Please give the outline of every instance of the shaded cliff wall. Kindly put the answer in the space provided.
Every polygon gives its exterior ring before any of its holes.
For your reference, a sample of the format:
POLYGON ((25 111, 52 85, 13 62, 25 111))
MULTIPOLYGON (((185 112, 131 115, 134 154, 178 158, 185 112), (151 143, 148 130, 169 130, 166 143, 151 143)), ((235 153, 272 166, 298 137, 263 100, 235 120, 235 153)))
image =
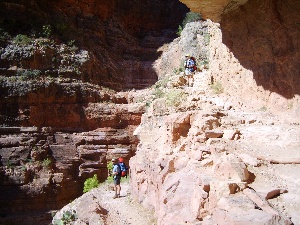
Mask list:
POLYGON ((15 34, 22 33, 34 33, 39 34, 43 25, 50 24, 54 36, 59 40, 67 42, 71 40, 75 40, 76 45, 90 52, 91 59, 93 66, 86 70, 82 80, 111 87, 116 90, 131 88, 142 88, 153 84, 157 79, 157 75, 152 68, 153 61, 158 58, 157 48, 164 43, 172 41, 176 35, 176 30, 181 22, 185 14, 189 10, 186 6, 176 0, 158 1, 106 1, 102 0, 76 1, 71 0, 61 1, 11 1, 7 0, 0 3, 0 23, 1 27, 15 34))
MULTIPOLYGON (((300 67, 298 62, 300 58, 299 54, 300 50, 299 37, 299 17, 300 3, 294 0, 286 1, 268 0, 258 1, 254 0, 246 2, 241 0, 235 7, 230 7, 231 3, 228 0, 221 10, 216 10, 212 5, 205 9, 200 9, 198 5, 202 5, 207 1, 187 1, 183 1, 192 9, 203 11, 205 18, 211 18, 220 23, 220 28, 217 23, 215 28, 210 30, 211 34, 210 66, 211 74, 215 81, 222 83, 226 93, 233 97, 242 104, 254 107, 258 109, 263 107, 275 111, 283 111, 290 110, 296 115, 300 114, 299 110, 300 78, 299 80, 300 67), (214 16, 218 15, 219 19, 214 16)), ((216 4, 223 1, 212 1, 216 4)))
MULTIPOLYGON (((0 61, 0 89, 1 93, 0 116, 0 191, 7 194, 0 196, 0 224, 48 224, 51 219, 48 211, 60 208, 71 200, 81 195, 85 179, 97 174, 99 180, 104 181, 107 177, 107 163, 111 158, 124 157, 126 163, 135 153, 137 141, 132 134, 145 110, 145 104, 129 101, 127 94, 120 94, 102 87, 106 86, 116 90, 131 88, 139 89, 151 85, 157 81, 157 75, 151 66, 159 55, 157 48, 165 43, 173 40, 178 26, 188 9, 176 0, 158 1, 68 1, 37 1, 8 0, 0 2, 0 27, 12 35, 23 34, 38 37, 43 36, 43 25, 49 24, 52 31, 44 55, 34 48, 32 55, 22 60, 17 53, 12 60, 4 59, 0 61), (52 68, 52 61, 63 45, 75 39, 75 45, 84 50, 88 55, 86 64, 79 68, 80 74, 68 73, 60 73, 58 68, 52 68), (16 75, 17 70, 41 70, 43 72, 32 79, 16 75), (44 74, 46 69, 50 72, 44 74), (55 45, 51 44, 54 39, 55 45)), ((4 47, 10 43, 0 39, 1 54, 5 52, 4 47)), ((24 46, 16 47, 16 51, 22 50, 24 46)))

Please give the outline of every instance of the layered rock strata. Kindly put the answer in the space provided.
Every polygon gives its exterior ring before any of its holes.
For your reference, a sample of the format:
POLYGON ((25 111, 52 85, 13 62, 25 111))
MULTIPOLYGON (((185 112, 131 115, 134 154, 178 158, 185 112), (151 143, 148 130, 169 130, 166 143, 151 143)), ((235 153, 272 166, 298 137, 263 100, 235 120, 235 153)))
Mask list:
MULTIPOLYGON (((117 0, 117 1, 108 2, 103 0, 99 1, 92 0, 83 2, 73 1, 8 1, 0 2, 0 12, 1 16, 0 25, 5 31, 15 35, 20 34, 24 34, 37 36, 42 35, 49 35, 55 39, 65 43, 74 43, 82 49, 89 51, 92 64, 86 68, 84 75, 83 80, 93 83, 107 86, 116 90, 121 90, 133 88, 143 88, 153 84, 157 81, 157 75, 152 67, 153 61, 159 57, 159 52, 156 50, 165 43, 171 42, 176 36, 176 30, 184 17, 185 13, 188 12, 188 8, 177 0, 157 1, 152 1, 148 0, 143 2, 131 1, 126 2, 117 0), (42 29, 45 24, 49 28, 46 32, 42 29)), ((25 65, 21 65, 26 69, 33 69, 25 65)), ((2 67, 8 69, 7 64, 2 67)), ((50 57, 50 65, 52 64, 50 57)))
POLYGON ((123 157, 126 163, 135 154, 137 139, 131 134, 140 122, 140 118, 145 110, 145 104, 130 102, 130 95, 102 89, 98 86, 79 82, 73 83, 68 79, 43 77, 42 79, 11 82, 12 77, 8 76, 2 78, 1 87, 1 93, 5 95, 0 104, 1 111, 0 146, 0 191, 7 194, 0 196, 1 208, 0 222, 19 224, 23 222, 30 224, 39 221, 39 224, 48 224, 51 219, 50 210, 58 209, 82 194, 84 181, 96 174, 100 182, 107 179, 108 173, 107 164, 112 158, 123 157))
POLYGON ((209 88, 210 76, 207 71, 195 75, 195 87, 183 90, 188 93, 187 100, 176 106, 163 107, 166 98, 157 99, 153 103, 147 113, 143 115, 141 124, 134 133, 140 140, 136 155, 130 159, 132 194, 145 206, 154 210, 159 224, 203 224, 207 225, 222 224, 296 224, 299 218, 296 212, 300 207, 296 199, 292 200, 290 197, 299 195, 299 186, 293 180, 300 168, 299 163, 299 126, 276 117, 270 113, 240 111, 239 107, 222 98, 217 96, 209 88), (283 150, 277 146, 284 146, 283 150))
POLYGON ((295 116, 299 116, 299 98, 300 90, 299 79, 298 75, 300 70, 299 65, 299 27, 298 23, 300 6, 298 1, 290 1, 286 2, 265 0, 266 1, 212 1, 212 5, 208 5, 206 1, 182 1, 193 10, 204 14, 206 18, 211 19, 220 23, 215 25, 209 32, 210 36, 210 51, 209 64, 211 75, 215 81, 221 83, 226 93, 236 98, 244 105, 253 105, 259 108, 268 108, 278 112, 285 111, 292 111, 295 116), (236 6, 227 11, 228 6, 233 4, 234 2, 236 6))

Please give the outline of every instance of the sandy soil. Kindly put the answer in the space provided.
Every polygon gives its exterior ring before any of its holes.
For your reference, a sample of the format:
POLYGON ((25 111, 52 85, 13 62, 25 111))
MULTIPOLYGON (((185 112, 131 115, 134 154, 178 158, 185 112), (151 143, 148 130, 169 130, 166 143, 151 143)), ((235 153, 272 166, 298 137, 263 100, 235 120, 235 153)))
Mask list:
POLYGON ((101 206, 107 210, 108 214, 106 219, 107 225, 113 224, 114 225, 155 225, 156 223, 155 219, 152 212, 144 208, 137 202, 131 199, 130 192, 130 186, 128 182, 123 182, 125 183, 121 183, 121 194, 120 198, 114 199, 113 200, 114 192, 112 189, 112 185, 103 185, 99 188, 98 188, 94 195, 100 200, 101 206))

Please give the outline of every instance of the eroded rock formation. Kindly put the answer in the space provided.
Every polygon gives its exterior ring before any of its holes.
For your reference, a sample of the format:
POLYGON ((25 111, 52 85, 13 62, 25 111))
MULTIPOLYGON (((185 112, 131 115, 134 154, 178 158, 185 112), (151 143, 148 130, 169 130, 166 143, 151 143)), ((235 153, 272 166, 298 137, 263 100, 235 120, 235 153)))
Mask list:
POLYGON ((203 16, 204 18, 209 19, 219 23, 223 15, 232 10, 233 10, 249 1, 247 0, 179 0, 182 2, 187 5, 190 9, 192 11, 196 12, 200 12, 203 16))
MULTIPOLYGON (((297 224, 299 217, 296 212, 300 207, 296 200, 289 197, 299 195, 298 185, 293 181, 299 168, 300 153, 299 126, 294 124, 295 120, 289 122, 270 113, 240 111, 239 105, 232 104, 228 98, 217 97, 209 87, 210 77, 208 70, 195 75, 194 88, 184 89, 188 94, 187 100, 178 105, 165 107, 168 96, 154 101, 147 112, 143 115, 141 124, 134 133, 140 141, 136 155, 130 159, 132 194, 145 206, 154 210, 159 224, 178 224, 201 224, 205 225, 224 224, 297 224), (283 150, 277 146, 284 146, 283 150)), ((176 90, 167 90, 171 92, 176 90)))
POLYGON ((45 33, 41 30, 44 25, 50 25, 52 33, 57 39, 66 43, 73 41, 82 49, 88 50, 90 54, 92 65, 85 70, 84 81, 86 81, 107 86, 116 90, 122 90, 130 88, 143 88, 153 84, 157 81, 157 75, 152 67, 153 61, 159 57, 157 49, 165 43, 171 42, 176 36, 176 30, 181 22, 188 8, 177 0, 157 1, 132 1, 126 2, 118 0, 109 2, 104 0, 98 1, 93 0, 81 2, 75 1, 32 1, 4 1, 0 2, 1 24, 2 28, 16 35, 18 33, 31 35, 30 31, 38 35, 45 33))
POLYGON ((257 1, 208 1, 213 3, 208 5, 206 1, 181 1, 188 5, 191 9, 201 13, 207 18, 211 18, 220 23, 220 27, 215 27, 210 30, 210 43, 211 47, 209 60, 211 75, 216 81, 221 83, 228 94, 236 97, 239 101, 249 103, 259 107, 272 108, 279 112, 289 110, 293 111, 295 116, 299 116, 299 100, 300 88, 298 74, 300 73, 299 62, 299 23, 298 25, 300 5, 298 1, 275 1, 271 0, 257 1), (234 7, 227 11, 229 6, 233 5, 239 3, 234 7), (218 13, 217 18, 214 13, 218 13))
MULTIPOLYGON (((176 1, 146 1, 142 3, 118 1, 87 1, 83 3, 75 1, 5 1, 0 3, 2 24, 20 23, 20 29, 12 30, 17 33, 31 28, 30 23, 41 26, 50 22, 58 42, 76 40, 77 44, 86 51, 88 57, 80 57, 72 51, 65 59, 59 57, 49 44, 45 56, 34 49, 34 54, 23 60, 9 60, 6 49, 0 53, 7 57, 1 61, 1 125, 1 192, 8 195, 1 195, 1 222, 31 223, 45 220, 25 213, 43 211, 58 208, 81 193, 84 179, 96 173, 102 181, 107 177, 106 163, 111 157, 122 156, 128 161, 135 153, 138 136, 139 142, 137 154, 130 160, 132 175, 132 192, 145 206, 155 209, 159 224, 172 224, 173 220, 181 224, 192 224, 241 223, 246 224, 253 221, 268 224, 290 224, 300 220, 296 210, 299 206, 299 188, 292 180, 297 180, 290 171, 298 171, 299 127, 296 119, 299 114, 299 44, 298 37, 299 3, 295 1, 254 0, 249 1, 215 1, 208 6, 206 1, 183 1, 193 10, 203 12, 204 16, 221 22, 217 25, 209 20, 186 28, 192 35, 184 33, 170 45, 164 45, 174 39, 174 31, 186 9, 176 1), (201 61, 206 63, 205 70, 199 73, 192 90, 183 90, 186 80, 180 75, 173 76, 165 86, 150 89, 140 96, 136 93, 116 93, 94 84, 109 86, 116 90, 147 87, 158 79, 173 73, 182 60, 184 53, 195 53, 201 61), (15 73, 21 69, 36 69, 42 71, 41 79, 20 81, 15 73), (73 55, 81 62, 86 59, 78 68, 85 73, 79 74, 75 71, 61 71, 73 55), (281 110, 294 113, 292 118, 280 119, 262 111, 275 111, 281 110), (222 84, 224 102, 207 89, 212 84, 222 84), (240 112, 244 105, 253 109, 251 113, 240 112), (150 106, 138 129, 134 131, 141 121, 146 105, 150 106), (158 95, 170 88, 165 99, 158 95), (52 64, 53 57, 63 63, 52 64), (192 42, 193 48, 186 48, 192 42), (284 159, 281 151, 284 145, 284 159), (201 47, 201 53, 196 50, 201 47)), ((1 47, 8 44, 0 40, 1 47)))

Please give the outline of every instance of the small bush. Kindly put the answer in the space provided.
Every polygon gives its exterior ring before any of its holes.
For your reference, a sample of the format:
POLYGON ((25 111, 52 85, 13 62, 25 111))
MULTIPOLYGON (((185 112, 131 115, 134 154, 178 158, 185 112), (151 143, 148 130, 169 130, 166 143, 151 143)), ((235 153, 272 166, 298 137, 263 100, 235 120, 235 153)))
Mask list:
POLYGON ((191 22, 195 22, 200 20, 202 19, 201 14, 193 12, 188 12, 185 17, 185 18, 182 23, 184 29, 184 27, 185 27, 187 23, 191 22))
POLYGON ((179 106, 182 102, 186 101, 187 97, 187 94, 181 90, 175 89, 170 92, 166 94, 166 104, 169 106, 175 106, 175 107, 179 106))
POLYGON ((23 81, 24 80, 29 79, 34 79, 38 77, 41 73, 41 71, 39 70, 18 70, 17 72, 17 76, 21 77, 23 81))
POLYGON ((208 46, 210 42, 210 34, 208 33, 204 33, 204 42, 206 46, 208 46))
POLYGON ((0 42, 6 42, 10 39, 10 35, 2 29, 0 27, 0 42))
POLYGON ((48 25, 44 25, 42 29, 43 36, 47 38, 49 38, 51 34, 52 30, 51 31, 51 26, 47 24, 48 25))
POLYGON ((179 36, 181 36, 182 30, 183 30, 182 25, 179 25, 178 27, 178 31, 175 33, 179 36))
POLYGON ((178 30, 176 34, 179 36, 180 36, 182 31, 185 27, 187 23, 192 22, 198 21, 202 19, 201 14, 193 12, 188 12, 185 17, 181 25, 179 25, 178 30))
POLYGON ((47 158, 48 159, 44 159, 42 163, 42 166, 48 168, 51 164, 52 163, 51 159, 47 158))
POLYGON ((216 82, 212 84, 211 88, 214 90, 215 94, 220 94, 224 92, 224 88, 223 88, 221 83, 220 82, 216 82))
POLYGON ((266 106, 262 106, 259 110, 259 111, 266 112, 267 111, 267 107, 266 106))
POLYGON ((107 167, 108 171, 112 171, 113 167, 113 163, 110 161, 107 165, 107 167))
POLYGON ((55 220, 53 223, 53 225, 63 225, 72 224, 72 222, 74 222, 77 218, 76 211, 74 210, 70 211, 65 211, 63 214, 62 218, 58 220, 55 220))
POLYGON ((18 45, 23 45, 21 46, 25 45, 29 45, 31 43, 32 39, 26 35, 20 34, 18 34, 13 40, 14 43, 18 45))
POLYGON ((178 74, 182 72, 184 72, 184 67, 180 67, 178 68, 174 68, 173 71, 174 74, 178 74))
POLYGON ((165 94, 162 89, 158 88, 156 88, 153 93, 155 97, 155 99, 162 98, 164 95, 165 94))
POLYGON ((95 173, 94 176, 92 178, 88 178, 84 183, 84 186, 83 193, 85 193, 89 191, 94 188, 97 188, 99 186, 99 182, 97 178, 97 176, 95 173))

